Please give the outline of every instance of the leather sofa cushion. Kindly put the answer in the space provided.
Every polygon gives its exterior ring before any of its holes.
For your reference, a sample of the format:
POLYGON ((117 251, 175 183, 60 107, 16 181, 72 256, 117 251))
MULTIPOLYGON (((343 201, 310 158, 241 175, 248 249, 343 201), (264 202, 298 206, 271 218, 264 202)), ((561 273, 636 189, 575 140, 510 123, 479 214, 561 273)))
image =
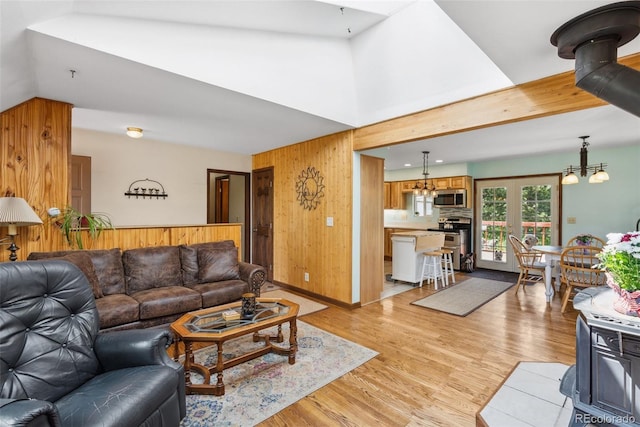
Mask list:
POLYGON ((68 261, 77 266, 84 274, 87 278, 92 289, 94 297, 97 299, 104 296, 100 287, 99 281, 91 258, 86 252, 80 251, 73 251, 64 256, 51 258, 49 259, 56 259, 68 261))
POLYGON ((212 283, 196 284, 189 286, 198 292, 202 295, 202 307, 206 308, 228 303, 231 301, 240 300, 243 293, 249 292, 249 286, 245 281, 239 280, 230 280, 226 281, 222 281, 212 283))
POLYGON ((96 300, 96 305, 99 313, 100 329, 103 329, 118 325, 123 325, 129 323, 135 322, 139 320, 139 304, 137 300, 125 294, 113 294, 96 300))
POLYGON ((184 313, 202 308, 202 299, 200 294, 192 289, 181 286, 168 286, 166 287, 158 288, 140 291, 130 295, 139 303, 140 315, 140 320, 145 320, 180 313, 184 313))
POLYGON ((154 365, 128 368, 106 372, 95 377, 56 402, 56 406, 60 415, 61 426, 137 426, 150 425, 144 422, 148 416, 168 401, 175 405, 175 409, 167 414, 172 419, 162 419, 168 425, 178 425, 180 421, 178 399, 171 400, 178 387, 178 381, 183 379, 178 376, 175 370, 169 367, 154 365))
POLYGON ((222 241, 202 243, 187 245, 179 245, 181 263, 183 284, 188 285, 198 283, 198 278, 199 270, 197 252, 199 248, 231 248, 235 247, 235 242, 232 240, 222 240, 222 241))
POLYGON ((182 279, 179 249, 177 246, 158 246, 154 247, 140 248, 127 250, 123 252, 122 261, 124 268, 127 290, 127 294, 131 295, 144 290, 169 286, 182 285, 182 279))
POLYGON ((239 275, 238 252, 236 247, 219 249, 215 248, 199 248, 197 252, 199 270, 198 275, 198 283, 207 283, 227 280, 240 279, 239 275))
MULTIPOLYGON (((84 250, 83 252, 89 255, 93 263, 95 272, 103 295, 120 294, 125 293, 125 282, 120 249, 115 248, 106 250, 84 250)), ((45 259, 56 257, 61 257, 78 251, 55 251, 51 252, 32 252, 28 257, 29 260, 45 259)))

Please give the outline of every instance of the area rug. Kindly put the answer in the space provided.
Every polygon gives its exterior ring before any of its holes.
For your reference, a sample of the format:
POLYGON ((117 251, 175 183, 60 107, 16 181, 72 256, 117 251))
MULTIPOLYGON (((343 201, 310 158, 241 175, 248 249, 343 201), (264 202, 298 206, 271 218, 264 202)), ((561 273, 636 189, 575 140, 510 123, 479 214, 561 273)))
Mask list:
MULTIPOLYGON (((377 355, 377 352, 327 332, 298 320, 298 349, 295 365, 289 365, 287 356, 282 356, 271 353, 224 371, 225 396, 191 395, 186 396, 187 414, 181 423, 182 427, 239 426, 252 426, 270 417, 300 399, 349 372, 377 355)), ((225 343, 224 353, 226 357, 233 357, 261 345, 253 342, 250 335, 225 343)), ((214 364, 216 357, 216 346, 195 351, 195 358, 198 363, 214 364)), ((194 383, 202 382, 202 376, 192 372, 191 379, 194 383)), ((289 335, 288 324, 284 324, 283 329, 286 341, 289 335)), ((212 375, 211 382, 215 384, 216 376, 212 375)))
POLYGON ((327 306, 316 302, 310 299, 279 289, 275 290, 263 292, 262 291, 261 296, 267 298, 279 298, 286 299, 295 303, 299 304, 300 308, 299 307, 298 317, 309 314, 328 308, 327 306))
POLYGON ((469 278, 455 285, 446 288, 434 294, 416 301, 412 302, 412 304, 464 317, 510 288, 516 284, 506 282, 477 278, 469 278))

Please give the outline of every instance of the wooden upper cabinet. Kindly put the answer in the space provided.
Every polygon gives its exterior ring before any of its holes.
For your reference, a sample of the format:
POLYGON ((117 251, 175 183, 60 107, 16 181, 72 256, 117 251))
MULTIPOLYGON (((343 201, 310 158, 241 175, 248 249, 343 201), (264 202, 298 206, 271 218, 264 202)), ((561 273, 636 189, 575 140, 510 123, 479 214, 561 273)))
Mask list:
POLYGON ((398 182, 391 182, 390 191, 390 209, 404 209, 404 196, 402 192, 402 187, 401 182, 397 181, 398 182))
POLYGON ((391 209, 391 183, 389 182, 384 182, 384 209, 391 209))
POLYGON ((384 182, 384 209, 404 209, 405 207, 403 190, 401 181, 394 181, 392 182, 384 182))
POLYGON ((455 176, 453 177, 434 178, 433 183, 437 190, 450 189, 464 189, 471 190, 471 176, 455 176))
POLYGON ((412 192, 417 180, 415 181, 401 181, 401 191, 405 193, 412 192))

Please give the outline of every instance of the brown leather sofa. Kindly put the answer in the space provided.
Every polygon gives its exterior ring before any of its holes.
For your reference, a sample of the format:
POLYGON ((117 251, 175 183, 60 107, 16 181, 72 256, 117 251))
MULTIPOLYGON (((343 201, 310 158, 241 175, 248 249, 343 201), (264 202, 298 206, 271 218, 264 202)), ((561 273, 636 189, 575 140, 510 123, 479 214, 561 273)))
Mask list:
POLYGON ((263 267, 238 260, 238 249, 232 240, 187 245, 147 247, 122 251, 118 249, 45 252, 32 252, 27 260, 34 260, 55 258, 72 262, 84 273, 92 287, 99 316, 101 330, 144 328, 165 324, 175 320, 186 312, 223 304, 239 300, 243 293, 251 291, 258 296, 266 278, 266 271, 263 267))

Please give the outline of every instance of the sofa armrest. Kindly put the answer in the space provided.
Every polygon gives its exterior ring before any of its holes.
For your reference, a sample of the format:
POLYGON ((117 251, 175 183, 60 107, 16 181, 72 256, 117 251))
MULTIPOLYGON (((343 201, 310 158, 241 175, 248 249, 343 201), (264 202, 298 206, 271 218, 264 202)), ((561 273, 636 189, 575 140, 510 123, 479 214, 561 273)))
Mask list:
POLYGON ((262 266, 241 261, 239 264, 239 268, 240 278, 249 284, 252 293, 259 297, 260 295, 262 285, 265 283, 267 275, 266 269, 262 266))
POLYGON ((168 329, 146 329, 126 330, 101 333, 97 336, 94 346, 95 352, 105 372, 129 367, 151 365, 165 365, 178 369, 182 366, 175 362, 168 356, 167 349, 173 340, 173 336, 168 329))
POLYGON ((10 399, 0 398, 0 426, 40 427, 52 426, 59 427, 60 425, 59 416, 56 408, 51 402, 34 399, 10 399))

